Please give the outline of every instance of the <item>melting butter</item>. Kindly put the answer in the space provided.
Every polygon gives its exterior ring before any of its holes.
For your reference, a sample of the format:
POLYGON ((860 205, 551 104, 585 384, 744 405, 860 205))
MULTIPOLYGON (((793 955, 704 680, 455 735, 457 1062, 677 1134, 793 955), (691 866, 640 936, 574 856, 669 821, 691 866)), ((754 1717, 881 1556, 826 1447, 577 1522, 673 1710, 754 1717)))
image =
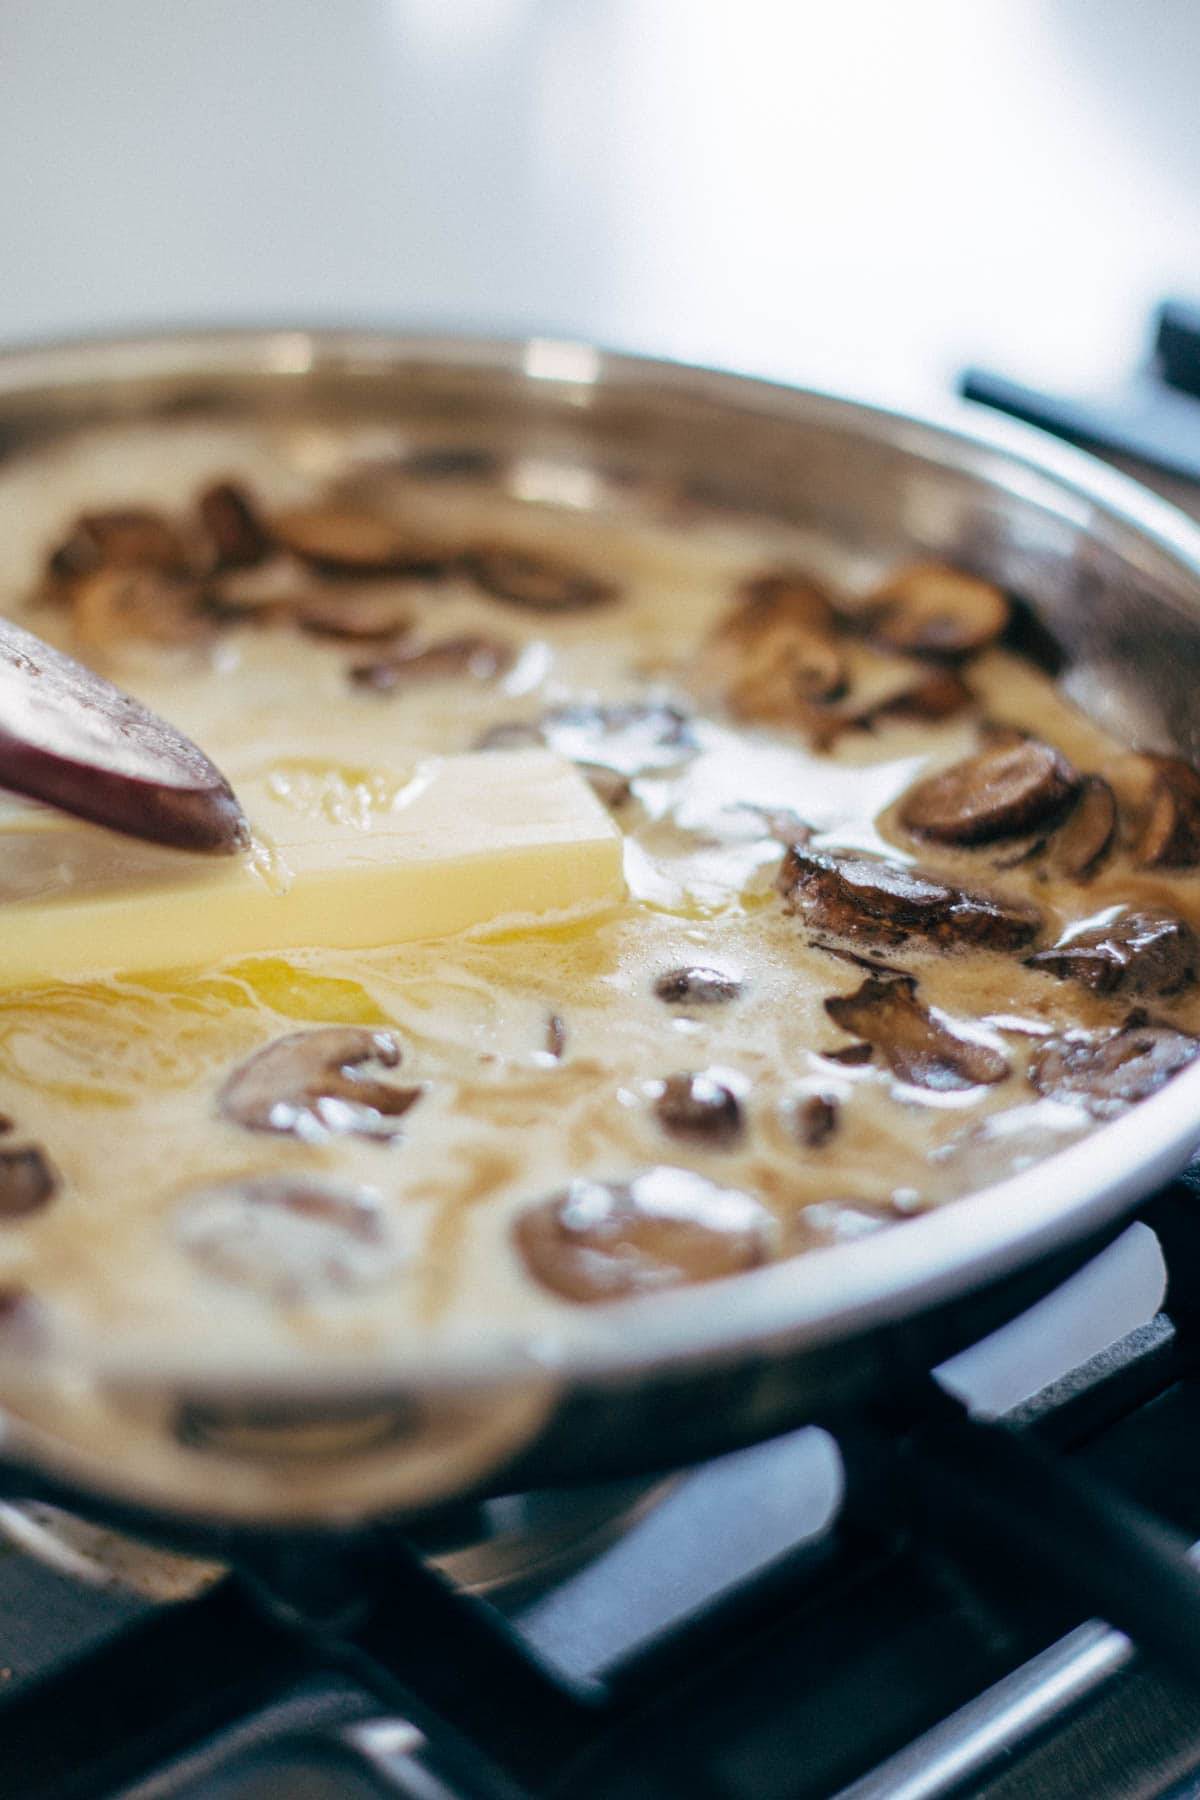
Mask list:
MULTIPOLYGON (((515 916, 534 921, 612 902, 622 894, 620 834, 575 767, 541 750, 435 759, 406 778, 384 771, 358 772, 274 766, 240 791, 256 836, 250 855, 221 859, 174 853, 118 881, 108 860, 99 890, 88 879, 86 859, 36 902, 7 904, 0 944, 0 985, 207 964, 259 952, 304 948, 345 949, 439 938, 515 916)), ((74 822, 64 817, 57 829, 32 833, 33 844, 76 839, 74 822)))

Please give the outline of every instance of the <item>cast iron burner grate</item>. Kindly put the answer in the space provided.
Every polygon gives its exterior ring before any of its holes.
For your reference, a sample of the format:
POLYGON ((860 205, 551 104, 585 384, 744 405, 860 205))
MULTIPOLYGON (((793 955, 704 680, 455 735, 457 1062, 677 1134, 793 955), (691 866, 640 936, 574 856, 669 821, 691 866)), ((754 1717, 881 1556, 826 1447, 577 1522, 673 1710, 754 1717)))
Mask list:
POLYGON ((257 1538, 228 1575, 194 1599, 158 1606, 87 1591, 17 1555, 0 1560, 0 1793, 8 1800, 119 1796, 124 1800, 499 1800, 508 1795, 570 1795, 573 1800, 816 1800, 930 1800, 936 1795, 1138 1797, 1200 1795, 1200 1617, 1200 1602, 1135 1508, 1149 1508, 1181 1544, 1200 1539, 1200 1184, 1181 1181, 1146 1212, 1163 1245, 1169 1273, 1168 1311, 1008 1416, 1003 1431, 968 1423, 956 1404, 919 1378, 897 1391, 877 1418, 840 1421, 845 1497, 828 1437, 808 1430, 689 1472, 606 1553, 499 1608, 454 1590, 393 1530, 342 1539, 257 1538), (1093 1617, 1120 1612, 1157 1659, 1093 1617), (1190 1685, 1162 1670, 1195 1670, 1190 1685))

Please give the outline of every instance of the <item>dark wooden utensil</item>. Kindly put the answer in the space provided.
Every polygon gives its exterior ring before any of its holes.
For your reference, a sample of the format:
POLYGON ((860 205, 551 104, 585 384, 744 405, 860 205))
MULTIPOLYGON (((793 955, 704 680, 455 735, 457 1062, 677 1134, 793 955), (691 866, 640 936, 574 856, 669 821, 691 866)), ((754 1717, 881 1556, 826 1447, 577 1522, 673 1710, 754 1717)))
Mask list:
POLYGON ((184 849, 229 854, 243 847, 250 837, 247 821, 228 781, 202 751, 174 727, 108 681, 9 620, 0 620, 0 785, 94 823, 142 839, 184 849))

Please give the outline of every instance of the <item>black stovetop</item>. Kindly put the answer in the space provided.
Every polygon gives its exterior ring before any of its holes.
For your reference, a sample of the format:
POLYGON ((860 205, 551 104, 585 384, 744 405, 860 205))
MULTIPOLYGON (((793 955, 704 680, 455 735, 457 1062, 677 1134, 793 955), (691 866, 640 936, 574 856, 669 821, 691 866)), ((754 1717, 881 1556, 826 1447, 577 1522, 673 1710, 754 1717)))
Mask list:
MULTIPOLYGON (((843 1504, 837 1460, 825 1434, 806 1430, 684 1474, 623 1535, 569 1574, 493 1606, 458 1595, 391 1531, 341 1541, 265 1540, 247 1548, 241 1569, 190 1601, 158 1606, 85 1589, 15 1553, 0 1559, 0 1794, 7 1800, 113 1795, 139 1800, 338 1800, 563 1794, 579 1800, 800 1800, 846 1793, 858 1800, 926 1800, 948 1794, 1136 1800, 1200 1794, 1200 1658, 1192 1688, 1089 1616, 1086 1591, 1105 1549, 1095 1531, 1126 1529, 1120 1494, 1151 1510, 1190 1542, 1200 1538, 1200 1188, 1178 1183, 1148 1211, 1168 1255, 1169 1310, 1006 1418, 1005 1427, 1057 1484, 1054 1461, 1103 1484, 1098 1518, 1033 1546, 983 1514, 970 1520, 972 1456, 959 1458, 960 1415, 918 1388, 886 1415, 847 1427, 843 1504)), ((1113 1596, 1155 1637, 1155 1607, 1199 1610, 1194 1595, 1113 1596)))

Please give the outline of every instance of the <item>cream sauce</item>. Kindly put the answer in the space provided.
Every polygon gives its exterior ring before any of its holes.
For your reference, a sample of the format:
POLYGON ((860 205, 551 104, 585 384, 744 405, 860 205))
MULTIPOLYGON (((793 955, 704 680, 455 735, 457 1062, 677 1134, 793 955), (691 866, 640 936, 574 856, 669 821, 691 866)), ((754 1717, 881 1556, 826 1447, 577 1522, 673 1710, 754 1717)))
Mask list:
MULTIPOLYGON (((530 1281, 510 1243, 514 1215, 577 1176, 616 1181, 660 1163, 686 1168, 763 1197, 787 1234, 803 1211, 807 1242, 833 1242, 944 1202, 1058 1149, 1093 1125, 1078 1107, 1034 1096, 1023 1072, 1038 1035, 1071 1023, 1114 1025, 1129 1007, 1023 968, 1018 956, 908 950, 896 959, 919 975, 921 997, 1005 1052, 1012 1074, 993 1086, 935 1092, 899 1083, 880 1062, 845 1067, 821 1054, 848 1041, 824 1012, 825 998, 855 990, 864 972, 810 944, 773 889, 781 850, 753 808, 788 808, 813 824, 820 844, 915 855, 893 820, 894 803, 919 775, 974 748, 976 721, 889 725, 818 756, 799 735, 699 719, 696 753, 632 774, 633 798, 614 814, 627 834, 628 903, 600 921, 542 933, 500 933, 367 953, 265 957, 225 967, 0 995, 0 1106, 58 1165, 63 1188, 44 1213, 0 1225, 0 1284, 22 1282, 71 1326, 144 1344, 204 1349, 218 1320, 223 1353, 292 1344, 356 1353, 410 1337, 445 1344, 494 1332, 568 1330, 574 1310, 530 1281), (332 1297, 285 1301, 220 1278, 187 1254, 177 1222, 186 1195, 230 1180, 292 1171, 377 1195, 391 1244, 371 1282, 332 1297), (217 1115, 214 1096, 233 1065, 283 1032, 327 1022, 388 1027, 403 1045, 402 1078, 428 1084, 395 1140, 311 1143, 251 1133, 217 1115), (741 1096, 747 1126, 735 1146, 707 1149, 664 1135, 649 1100, 664 1075, 712 1069, 741 1096), (743 984, 729 1005, 668 1007, 652 992, 657 976, 689 963, 718 969, 743 984), (787 1121, 796 1100, 817 1091, 839 1101, 839 1127, 819 1148, 804 1148, 787 1121), (547 1049, 549 1016, 563 1020, 562 1057, 547 1049)), ((576 701, 665 699, 690 707, 685 671, 699 639, 745 575, 784 560, 865 583, 871 572, 827 544, 768 523, 660 522, 544 479, 519 467, 506 494, 379 473, 366 481, 376 499, 435 535, 510 532, 618 583, 622 598, 606 609, 555 618, 510 609, 461 582, 405 584, 423 635, 498 634, 521 650, 512 670, 493 683, 450 678, 385 697, 355 690, 346 669, 370 651, 281 629, 231 628, 206 648, 117 647, 105 670, 191 734, 233 778, 265 761, 364 766, 466 749, 487 729, 576 701)), ((6 467, 0 479, 3 609, 69 647, 63 615, 28 599, 45 553, 78 509, 122 502, 181 507, 214 472, 245 478, 269 505, 291 504, 388 444, 320 432, 178 426, 99 433, 6 467)), ((1088 888, 1045 878, 1036 866, 997 871, 989 851, 921 853, 921 867, 1037 903, 1047 921, 1040 942, 1117 904, 1164 903, 1200 924, 1196 881, 1138 873, 1118 854, 1088 888)), ((1125 792, 1132 778, 1127 752, 1074 711, 1038 672, 991 651, 971 674, 991 714, 1027 725, 1125 792)), ((1200 1007, 1190 996, 1153 1010, 1194 1031, 1200 1007)))

